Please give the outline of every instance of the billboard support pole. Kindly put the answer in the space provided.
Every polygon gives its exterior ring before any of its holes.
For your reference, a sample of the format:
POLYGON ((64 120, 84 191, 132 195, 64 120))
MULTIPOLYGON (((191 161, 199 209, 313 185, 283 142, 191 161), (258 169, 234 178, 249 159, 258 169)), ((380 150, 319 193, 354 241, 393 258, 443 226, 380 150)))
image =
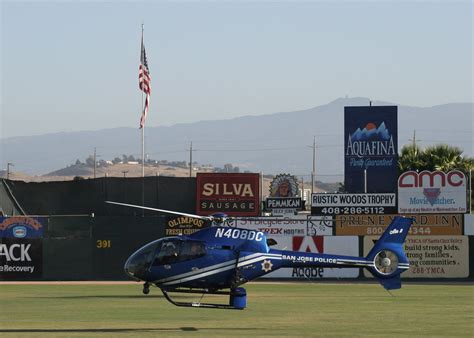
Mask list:
POLYGON ((364 169, 364 193, 367 193, 367 169, 364 169))
POLYGON ((469 213, 472 214, 472 169, 470 169, 469 172, 469 213))
POLYGON ((261 171, 260 174, 260 187, 259 191, 260 199, 259 197, 260 203, 259 213, 261 217, 263 214, 263 181, 263 171, 261 171))

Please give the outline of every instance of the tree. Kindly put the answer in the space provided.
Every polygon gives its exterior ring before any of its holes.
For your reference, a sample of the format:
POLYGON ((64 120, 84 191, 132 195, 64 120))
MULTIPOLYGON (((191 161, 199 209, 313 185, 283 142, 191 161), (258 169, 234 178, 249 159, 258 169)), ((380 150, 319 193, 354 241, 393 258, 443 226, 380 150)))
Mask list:
POLYGON ((92 155, 88 155, 90 156, 86 159, 86 165, 89 167, 94 167, 94 157, 92 155))
POLYGON ((233 165, 229 163, 228 164, 224 164, 224 168, 223 171, 229 173, 233 172, 233 165))
POLYGON ((426 148, 424 152, 425 161, 430 168, 441 171, 447 172, 456 169, 463 171, 467 174, 470 169, 472 169, 473 163, 473 159, 468 157, 464 158, 462 156, 463 151, 457 147, 451 147, 442 143, 441 145, 433 146, 426 148))
MULTIPOLYGON (((398 164, 399 174, 403 172, 411 170, 418 171, 423 171, 423 170, 448 172, 455 169, 462 171, 467 177, 470 177, 470 172, 474 170, 474 158, 463 156, 463 151, 459 148, 443 144, 428 147, 422 151, 418 146, 409 145, 402 147, 399 157, 398 164)), ((471 205, 473 202, 474 198, 471 194, 471 205)), ((472 182, 468 183, 472 186, 472 182)))
POLYGON ((424 160, 421 155, 422 151, 417 145, 410 144, 406 146, 402 147, 401 152, 399 155, 398 164, 399 173, 407 171, 421 171, 424 166, 424 160))
POLYGON ((398 164, 399 173, 411 170, 418 171, 426 170, 433 171, 442 171, 447 172, 456 169, 464 172, 468 177, 469 171, 474 169, 474 159, 467 156, 462 156, 463 152, 460 148, 451 146, 444 144, 438 144, 440 145, 430 146, 423 150, 416 145, 409 145, 402 147, 399 157, 398 164))

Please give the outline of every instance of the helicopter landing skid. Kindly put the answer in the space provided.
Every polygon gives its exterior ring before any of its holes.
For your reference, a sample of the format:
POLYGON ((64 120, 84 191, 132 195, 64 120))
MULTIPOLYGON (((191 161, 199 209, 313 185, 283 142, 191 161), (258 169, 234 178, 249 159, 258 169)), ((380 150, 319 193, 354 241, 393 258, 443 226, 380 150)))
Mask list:
POLYGON ((176 289, 161 289, 166 299, 175 306, 186 307, 214 308, 217 309, 226 309, 243 310, 246 305, 246 290, 242 288, 231 289, 230 291, 210 291, 207 289, 192 289, 178 288, 176 289), (204 303, 199 301, 197 302, 182 302, 174 301, 171 297, 168 292, 181 293, 202 294, 203 297, 205 294, 220 295, 229 295, 229 304, 204 303))

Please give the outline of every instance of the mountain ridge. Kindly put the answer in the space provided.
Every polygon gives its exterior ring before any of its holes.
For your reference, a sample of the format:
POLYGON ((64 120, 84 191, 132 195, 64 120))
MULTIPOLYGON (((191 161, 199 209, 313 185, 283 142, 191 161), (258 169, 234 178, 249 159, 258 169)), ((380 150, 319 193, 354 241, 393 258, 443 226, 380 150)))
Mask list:
MULTIPOLYGON (((288 172, 298 176, 303 176, 308 180, 312 164, 312 152, 311 145, 316 135, 317 179, 324 181, 330 181, 335 178, 340 181, 343 174, 343 130, 344 106, 367 106, 371 100, 361 97, 355 98, 339 98, 326 104, 302 110, 260 115, 247 115, 228 119, 208 120, 164 126, 147 127, 145 132, 146 142, 146 152, 151 159, 182 160, 188 161, 190 142, 193 141, 193 160, 201 164, 209 163, 215 166, 231 163, 245 170, 275 174, 282 172, 288 172)), ((118 127, 97 130, 49 133, 41 135, 12 137, 0 139, 0 143, 2 167, 6 167, 6 162, 12 162, 16 166, 12 169, 32 174, 43 174, 69 165, 79 159, 83 160, 93 153, 95 147, 101 159, 108 160, 123 154, 134 154, 137 158, 141 157, 141 133, 138 128, 126 127, 118 127)), ((474 104, 457 102, 427 107, 417 107, 398 105, 399 148, 404 144, 408 143, 415 130, 422 146, 438 143, 446 143, 462 148, 467 156, 472 156, 472 118, 474 104)), ((371 105, 397 105, 392 103, 374 100, 371 105)))

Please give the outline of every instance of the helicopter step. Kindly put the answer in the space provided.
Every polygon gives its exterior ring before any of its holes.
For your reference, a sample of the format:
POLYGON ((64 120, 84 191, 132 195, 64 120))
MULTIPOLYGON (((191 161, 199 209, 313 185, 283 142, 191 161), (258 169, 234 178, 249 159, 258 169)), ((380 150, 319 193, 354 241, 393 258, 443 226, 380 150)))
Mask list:
POLYGON ((188 307, 214 308, 217 309, 228 309, 243 310, 246 306, 246 300, 247 296, 245 288, 240 288, 231 289, 228 291, 221 291, 205 289, 188 289, 184 288, 168 289, 161 289, 166 299, 175 306, 188 307), (182 302, 174 301, 168 293, 177 293, 202 294, 201 300, 206 294, 215 295, 229 295, 229 304, 205 303, 200 301, 196 302, 182 302))

